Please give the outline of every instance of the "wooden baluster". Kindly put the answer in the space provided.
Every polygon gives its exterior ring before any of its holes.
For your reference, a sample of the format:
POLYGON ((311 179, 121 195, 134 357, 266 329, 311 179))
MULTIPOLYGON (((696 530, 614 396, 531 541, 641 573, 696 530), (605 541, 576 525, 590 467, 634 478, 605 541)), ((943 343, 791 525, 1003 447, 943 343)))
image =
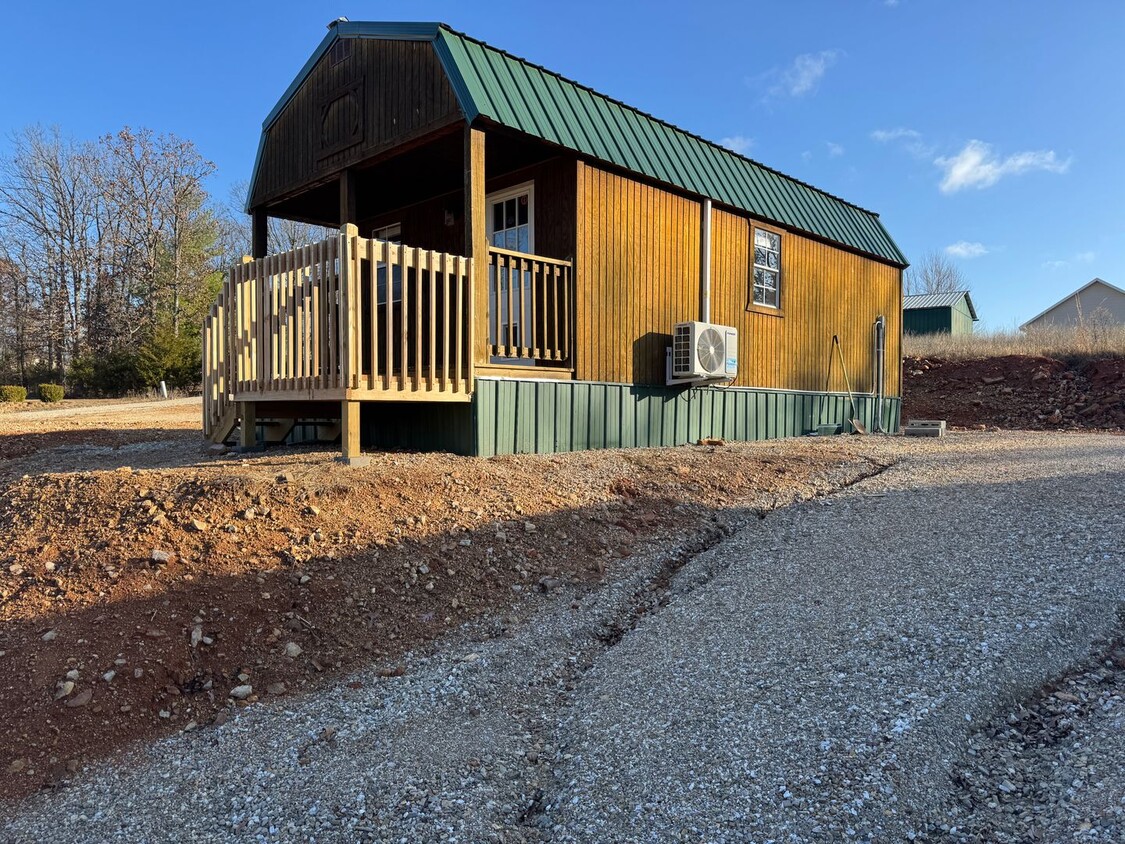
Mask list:
POLYGON ((455 342, 453 348, 454 391, 464 391, 463 373, 466 353, 464 345, 467 338, 464 328, 465 324, 465 289, 468 273, 467 259, 457 255, 456 262, 456 269, 453 281, 456 301, 455 342))
POLYGON ((563 293, 563 335, 561 339, 559 360, 568 360, 571 354, 572 332, 571 298, 572 294, 572 272, 571 265, 564 265, 561 270, 563 293))
POLYGON ((443 252, 442 257, 443 274, 442 279, 442 307, 441 311, 442 325, 442 333, 441 388, 443 392, 450 390, 450 363, 453 353, 452 343, 451 318, 454 300, 455 268, 456 264, 454 257, 443 252))
POLYGON ((378 282, 378 263, 380 251, 380 245, 378 240, 373 239, 368 242, 367 254, 370 271, 370 281, 368 297, 368 312, 370 327, 369 343, 370 355, 370 366, 368 382, 368 389, 374 391, 377 384, 379 365, 378 304, 377 290, 378 282))
POLYGON ((498 356, 501 343, 501 322, 500 318, 501 304, 501 260, 499 254, 489 250, 488 258, 489 285, 492 289, 489 298, 489 306, 492 310, 491 317, 492 326, 490 344, 490 356, 498 356))
POLYGON ((311 260, 311 247, 307 245, 302 247, 300 276, 301 290, 301 333, 300 337, 301 353, 301 389, 306 390, 311 389, 310 376, 311 352, 309 339, 310 335, 310 312, 311 308, 310 293, 310 277, 309 268, 311 260))
POLYGON ((385 271, 384 331, 385 367, 383 390, 390 391, 394 375, 394 336, 395 330, 393 292, 394 282, 394 274, 399 260, 398 251, 401 247, 393 245, 389 242, 383 243, 385 271))
POLYGON ((424 282, 423 273, 424 258, 428 253, 424 250, 415 247, 414 252, 415 280, 414 289, 414 360, 413 391, 420 391, 423 362, 422 357, 423 298, 422 293, 424 282))
POLYGON ((435 390, 436 374, 436 359, 437 307, 437 278, 442 267, 441 254, 431 251, 427 255, 427 259, 429 286, 429 308, 428 331, 429 342, 427 376, 427 391, 435 390))
POLYGON ((411 248, 405 245, 399 245, 399 263, 401 275, 400 288, 400 300, 399 339, 400 363, 398 382, 398 389, 403 392, 406 388, 408 359, 408 338, 407 334, 408 318, 409 266, 408 255, 411 248))

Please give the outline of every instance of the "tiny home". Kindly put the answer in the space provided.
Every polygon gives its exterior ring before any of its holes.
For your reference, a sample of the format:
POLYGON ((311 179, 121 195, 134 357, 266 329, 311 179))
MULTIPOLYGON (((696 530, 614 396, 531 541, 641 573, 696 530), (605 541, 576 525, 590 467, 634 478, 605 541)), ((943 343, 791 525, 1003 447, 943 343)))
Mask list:
POLYGON ((437 449, 477 455, 688 443, 706 437, 753 439, 803 434, 858 418, 870 429, 894 430, 899 422, 902 272, 907 263, 877 215, 529 62, 436 23, 363 23, 336 21, 265 120, 246 208, 253 218, 253 255, 231 271, 204 327, 204 432, 219 442, 240 431, 243 446, 285 436, 296 421, 340 438, 345 459, 357 456, 363 447, 437 449), (266 240, 270 216, 339 228, 338 237, 275 255, 266 240))
POLYGON ((1125 291, 1099 278, 1094 279, 1020 326, 1021 331, 1043 328, 1071 328, 1081 325, 1125 325, 1125 291))
POLYGON ((968 291, 951 291, 944 293, 909 295, 903 297, 903 333, 915 335, 930 334, 949 334, 955 336, 971 335, 973 331, 973 323, 979 319, 968 291))

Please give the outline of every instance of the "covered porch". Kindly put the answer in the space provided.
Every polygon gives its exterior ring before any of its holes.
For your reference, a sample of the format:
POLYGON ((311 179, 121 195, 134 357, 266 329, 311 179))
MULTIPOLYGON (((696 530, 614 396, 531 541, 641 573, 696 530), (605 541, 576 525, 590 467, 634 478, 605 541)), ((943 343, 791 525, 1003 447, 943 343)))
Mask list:
POLYGON ((253 448, 269 437, 268 419, 339 421, 343 458, 353 459, 360 454, 360 402, 433 402, 435 414, 442 403, 471 401, 478 374, 573 378, 573 180, 573 163, 552 161, 550 152, 514 138, 488 135, 489 159, 503 164, 485 169, 485 131, 461 123, 398 146, 316 184, 306 184, 253 207, 254 255, 230 270, 204 325, 204 433, 215 442, 225 442, 237 432, 242 447, 253 448), (320 242, 272 253, 267 239, 271 215, 339 230, 320 242))

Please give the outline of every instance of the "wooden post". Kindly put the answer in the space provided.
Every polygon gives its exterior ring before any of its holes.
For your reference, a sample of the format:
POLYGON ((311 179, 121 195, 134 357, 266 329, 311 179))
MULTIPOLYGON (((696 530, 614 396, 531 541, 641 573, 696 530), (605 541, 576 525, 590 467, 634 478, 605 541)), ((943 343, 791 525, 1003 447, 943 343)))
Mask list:
POLYGON ((339 180, 339 204, 340 226, 357 223, 357 197, 355 173, 350 169, 345 169, 341 174, 339 180))
POLYGON ((360 412, 361 402, 352 400, 344 400, 341 404, 341 458, 342 462, 355 466, 367 464, 368 459, 363 457, 361 453, 360 422, 361 416, 360 412))
POLYGON ((485 167, 485 133, 481 129, 466 126, 465 133, 465 244, 466 255, 471 259, 469 331, 469 353, 466 373, 469 391, 473 389, 473 366, 475 362, 488 363, 488 290, 489 264, 486 216, 485 167))
POLYGON ((256 402, 242 401, 240 405, 240 445, 243 450, 252 450, 257 448, 257 427, 256 402))
POLYGON ((268 216, 264 208, 254 208, 251 213, 252 217, 252 258, 257 259, 264 258, 268 253, 268 216))

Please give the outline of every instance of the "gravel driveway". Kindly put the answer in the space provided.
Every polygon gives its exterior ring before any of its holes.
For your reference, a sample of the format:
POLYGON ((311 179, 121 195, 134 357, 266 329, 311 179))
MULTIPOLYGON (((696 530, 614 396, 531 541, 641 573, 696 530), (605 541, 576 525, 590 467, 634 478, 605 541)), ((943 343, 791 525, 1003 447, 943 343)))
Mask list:
MULTIPOLYGON (((940 838, 955 791, 951 779, 978 729, 1085 655, 1097 639, 1114 632, 1125 593, 1125 438, 1093 435, 973 434, 938 441, 864 440, 863 451, 895 466, 834 496, 715 526, 709 549, 670 548, 659 558, 636 559, 630 574, 579 600, 565 595, 529 620, 494 619, 458 634, 437 657, 416 657, 402 677, 359 676, 309 697, 253 707, 223 727, 189 734, 137 751, 130 760, 89 770, 78 786, 10 808, 0 841, 859 841, 940 838)), ((1114 840, 1122 806, 1073 821, 1090 840, 1114 840)), ((1101 717, 1075 729, 1121 731, 1121 719, 1101 717)), ((1101 743, 1095 733, 1079 744, 1095 758, 1101 743)))

